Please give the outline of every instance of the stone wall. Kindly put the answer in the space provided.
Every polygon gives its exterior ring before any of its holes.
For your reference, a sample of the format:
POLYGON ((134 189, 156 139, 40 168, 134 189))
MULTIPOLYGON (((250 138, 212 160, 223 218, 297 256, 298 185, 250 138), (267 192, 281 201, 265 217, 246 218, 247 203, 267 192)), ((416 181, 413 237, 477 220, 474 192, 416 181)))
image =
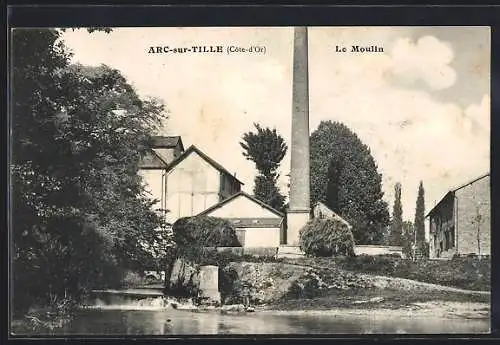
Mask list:
POLYGON ((491 217, 490 213, 491 209, 490 194, 490 178, 488 177, 478 180, 471 184, 460 189, 455 192, 458 204, 456 217, 457 221, 456 235, 458 238, 458 253, 463 254, 469 254, 471 253, 483 255, 490 255, 491 251, 491 217), (481 220, 479 235, 480 243, 480 254, 479 252, 477 239, 478 235, 477 225, 474 223, 474 219, 477 214, 478 209, 482 219, 481 220))
POLYGON ((276 257, 278 251, 278 247, 218 247, 217 250, 219 252, 230 252, 235 255, 241 256, 246 255, 250 255, 260 257, 276 257))
POLYGON ((389 255, 393 254, 401 256, 403 256, 402 251, 402 247, 398 246, 389 246, 369 245, 355 245, 354 247, 354 251, 356 255, 389 255))
POLYGON ((224 292, 224 297, 223 302, 226 304, 243 303, 245 295, 250 303, 255 304, 267 303, 278 300, 288 293, 294 281, 298 280, 307 270, 307 268, 299 266, 281 263, 261 263, 233 262, 224 268, 223 273, 226 278, 225 284, 221 287, 224 292))
POLYGON ((185 289, 189 287, 197 288, 199 283, 197 274, 199 267, 182 259, 177 259, 174 263, 169 280, 169 284, 168 288, 171 290, 181 289, 185 289))
POLYGON ((182 259, 177 259, 173 265, 168 288, 171 294, 184 297, 194 297, 201 298, 206 304, 220 304, 219 281, 219 268, 216 266, 201 266, 193 264, 182 259))

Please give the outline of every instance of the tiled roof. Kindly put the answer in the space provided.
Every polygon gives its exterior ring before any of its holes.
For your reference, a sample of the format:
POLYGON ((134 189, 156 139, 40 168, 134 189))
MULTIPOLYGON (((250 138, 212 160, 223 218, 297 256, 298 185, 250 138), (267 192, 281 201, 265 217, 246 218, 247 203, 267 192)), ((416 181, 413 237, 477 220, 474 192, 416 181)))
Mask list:
POLYGON ((235 228, 263 228, 276 227, 280 227, 282 220, 281 218, 224 218, 229 221, 233 224, 235 228))
POLYGON ((430 210, 426 216, 427 217, 434 213, 434 212, 442 203, 446 198, 454 193, 459 190, 482 179, 486 177, 490 176, 490 172, 483 174, 478 177, 471 180, 457 187, 455 187, 446 193, 440 201, 430 210))
POLYGON ((183 146, 182 141, 180 136, 153 136, 153 148, 172 148, 177 146, 180 145, 182 151, 184 149, 183 146))
POLYGON ((482 179, 488 176, 490 176, 490 172, 486 173, 467 182, 459 186, 452 189, 451 192, 454 192, 471 184, 477 182, 477 181, 482 179))
POLYGON ((149 153, 144 156, 139 165, 140 169, 158 169, 163 168, 163 169, 167 168, 167 164, 157 153, 152 150, 149 153))

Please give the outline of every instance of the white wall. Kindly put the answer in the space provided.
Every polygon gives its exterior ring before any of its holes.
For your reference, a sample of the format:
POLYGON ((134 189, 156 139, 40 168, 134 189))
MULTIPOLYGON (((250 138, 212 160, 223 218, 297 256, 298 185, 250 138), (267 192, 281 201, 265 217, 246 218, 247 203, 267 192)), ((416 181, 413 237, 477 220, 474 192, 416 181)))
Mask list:
POLYGON ((219 171, 208 163, 195 152, 193 152, 183 160, 168 173, 167 178, 167 186, 166 190, 167 198, 166 206, 170 211, 166 216, 172 223, 179 218, 193 216, 218 203, 219 199, 220 175, 219 171))
POLYGON ((402 247, 394 246, 387 246, 367 245, 355 245, 354 250, 355 254, 358 255, 382 255, 395 254, 402 255, 402 247))
POLYGON ((244 247, 278 247, 280 244, 280 228, 246 228, 244 238, 244 247))
POLYGON ((271 218, 280 219, 280 217, 266 208, 251 200, 243 195, 240 195, 213 211, 208 214, 210 216, 224 218, 271 218))
POLYGON ((146 191, 148 192, 152 199, 156 199, 159 201, 152 207, 157 208, 165 208, 165 198, 163 198, 163 204, 161 203, 162 197, 162 185, 164 189, 163 172, 165 171, 161 169, 142 169, 138 171, 140 175, 141 175, 146 186, 146 191))

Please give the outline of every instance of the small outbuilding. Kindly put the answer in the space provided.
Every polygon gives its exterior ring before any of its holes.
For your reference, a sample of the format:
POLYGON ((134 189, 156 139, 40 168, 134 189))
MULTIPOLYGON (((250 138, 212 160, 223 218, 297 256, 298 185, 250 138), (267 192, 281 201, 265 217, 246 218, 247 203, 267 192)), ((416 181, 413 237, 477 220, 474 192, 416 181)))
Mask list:
POLYGON ((254 248, 261 247, 278 247, 283 242, 284 228, 284 214, 278 211, 245 192, 241 191, 198 214, 201 215, 222 218, 231 222, 234 226, 239 240, 242 246, 254 248))

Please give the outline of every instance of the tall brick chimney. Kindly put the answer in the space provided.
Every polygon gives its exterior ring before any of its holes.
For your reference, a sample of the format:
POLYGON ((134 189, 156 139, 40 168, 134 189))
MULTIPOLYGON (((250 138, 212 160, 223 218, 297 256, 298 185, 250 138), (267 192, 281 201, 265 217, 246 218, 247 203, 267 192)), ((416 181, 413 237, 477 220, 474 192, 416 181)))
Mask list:
POLYGON ((307 27, 295 27, 294 33, 293 76, 293 94, 291 156, 291 167, 289 205, 289 209, 287 213, 287 245, 297 246, 299 239, 299 231, 307 222, 310 218, 310 177, 309 134, 309 103, 308 80, 308 48, 307 27))

